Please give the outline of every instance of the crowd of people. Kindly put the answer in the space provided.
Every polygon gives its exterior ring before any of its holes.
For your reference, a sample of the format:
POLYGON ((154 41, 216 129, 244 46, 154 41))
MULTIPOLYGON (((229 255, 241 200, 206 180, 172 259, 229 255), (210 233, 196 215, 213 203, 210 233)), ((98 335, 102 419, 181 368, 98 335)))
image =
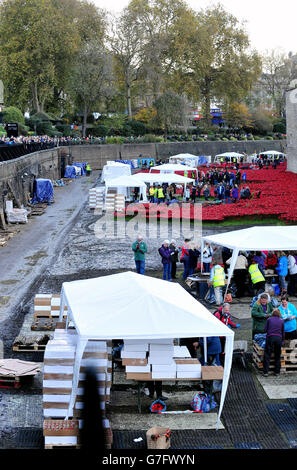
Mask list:
MULTIPOLYGON (((252 340, 264 339, 264 376, 268 376, 271 354, 275 354, 275 375, 280 374, 280 366, 281 348, 285 340, 297 340, 297 309, 289 300, 289 296, 297 296, 297 252, 291 251, 286 253, 281 251, 240 252, 233 271, 233 283, 236 288, 234 296, 239 298, 247 294, 253 296, 251 307, 252 329, 252 340), (272 281, 267 289, 267 277, 272 281), (275 298, 280 294, 280 304, 275 298)), ((194 272, 202 272, 209 275, 207 281, 209 291, 208 302, 216 305, 215 316, 227 326, 231 328, 240 328, 239 324, 232 321, 230 310, 230 304, 223 301, 223 297, 226 279, 231 262, 232 251, 224 247, 220 254, 223 262, 220 264, 214 259, 217 249, 206 243, 201 253, 201 247, 186 238, 182 245, 178 247, 175 240, 164 240, 159 250, 163 271, 163 279, 169 281, 176 279, 177 263, 181 262, 184 266, 182 277, 185 282, 194 272)), ((225 338, 207 338, 207 360, 217 365, 224 364, 224 344, 225 338)), ((141 235, 132 245, 137 272, 145 275, 145 259, 147 251, 147 245, 141 235)), ((187 345, 192 357, 196 357, 199 346, 201 351, 201 363, 204 364, 203 342, 198 338, 187 338, 181 343, 187 345)))
MULTIPOLYGON (((214 189, 213 193, 214 201, 219 201, 227 203, 237 203, 239 200, 252 198, 253 196, 247 184, 247 176, 245 171, 238 170, 234 172, 227 169, 223 170, 214 169, 206 171, 198 170, 197 174, 193 171, 186 171, 184 176, 195 179, 195 183, 186 184, 186 186, 166 183, 161 184, 152 184, 148 189, 148 198, 151 203, 159 204, 165 202, 169 204, 177 202, 180 196, 185 201, 195 203, 201 200, 209 201, 212 196, 212 188, 214 189)), ((254 197, 260 197, 261 193, 260 190, 254 197)))

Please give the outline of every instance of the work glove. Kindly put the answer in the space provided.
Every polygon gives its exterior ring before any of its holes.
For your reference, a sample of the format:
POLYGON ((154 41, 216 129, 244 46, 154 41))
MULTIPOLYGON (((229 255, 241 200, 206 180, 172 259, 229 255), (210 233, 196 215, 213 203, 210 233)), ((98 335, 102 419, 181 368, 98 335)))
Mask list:
POLYGON ((235 328, 239 328, 240 326, 240 324, 236 324, 235 328))

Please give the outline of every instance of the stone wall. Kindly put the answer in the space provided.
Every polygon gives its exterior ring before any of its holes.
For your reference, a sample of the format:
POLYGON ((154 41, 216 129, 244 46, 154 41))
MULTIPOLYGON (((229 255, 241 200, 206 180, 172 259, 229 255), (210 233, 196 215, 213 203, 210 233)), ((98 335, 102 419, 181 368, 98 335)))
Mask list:
POLYGON ((13 199, 15 207, 20 207, 27 204, 28 200, 28 195, 32 190, 34 177, 40 178, 57 179, 61 178, 64 166, 68 161, 68 147, 60 147, 31 154, 9 161, 0 163, 0 207, 3 207, 5 194, 7 191, 7 199, 13 199))
POLYGON ((210 155, 213 157, 218 154, 230 151, 249 154, 263 152, 261 151, 271 150, 286 151, 286 140, 278 141, 245 141, 225 142, 221 141, 209 142, 195 142, 163 143, 132 144, 114 145, 79 145, 69 147, 73 162, 88 162, 93 169, 102 169, 108 160, 127 159, 134 159, 138 158, 140 154, 144 157, 150 157, 165 160, 174 155, 184 153, 189 153, 195 155, 210 155))
POLYGON ((286 97, 286 107, 287 129, 287 148, 288 166, 288 170, 297 173, 297 89, 296 84, 287 92, 286 97))

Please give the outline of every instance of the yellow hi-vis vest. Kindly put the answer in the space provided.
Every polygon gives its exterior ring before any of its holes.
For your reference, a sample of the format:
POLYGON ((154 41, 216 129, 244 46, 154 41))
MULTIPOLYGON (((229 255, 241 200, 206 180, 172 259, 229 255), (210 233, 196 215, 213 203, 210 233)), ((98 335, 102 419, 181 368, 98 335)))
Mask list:
POLYGON ((154 196, 155 192, 155 188, 154 187, 150 187, 149 191, 149 195, 152 196, 154 196))
POLYGON ((259 269, 258 264, 252 264, 249 268, 249 272, 251 276, 252 283, 254 284, 265 281, 265 279, 263 275, 259 269))
POLYGON ((215 267, 214 270, 213 287, 215 287, 224 286, 225 282, 225 273, 223 268, 221 267, 215 267))
POLYGON ((163 189, 161 188, 159 189, 158 190, 158 198, 164 198, 164 196, 163 189))

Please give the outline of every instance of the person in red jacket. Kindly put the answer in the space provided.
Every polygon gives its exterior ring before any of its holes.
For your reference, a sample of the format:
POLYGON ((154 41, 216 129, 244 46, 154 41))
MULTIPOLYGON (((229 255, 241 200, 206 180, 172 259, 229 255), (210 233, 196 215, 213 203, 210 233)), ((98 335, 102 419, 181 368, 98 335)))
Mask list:
MULTIPOLYGON (((224 303, 215 313, 214 311, 214 316, 217 318, 228 327, 230 328, 234 328, 235 329, 240 327, 240 324, 237 324, 232 321, 230 311, 230 304, 226 303, 224 303)), ((224 364, 225 351, 225 345, 226 339, 223 335, 223 337, 220 337, 222 351, 220 357, 221 363, 224 364)))

